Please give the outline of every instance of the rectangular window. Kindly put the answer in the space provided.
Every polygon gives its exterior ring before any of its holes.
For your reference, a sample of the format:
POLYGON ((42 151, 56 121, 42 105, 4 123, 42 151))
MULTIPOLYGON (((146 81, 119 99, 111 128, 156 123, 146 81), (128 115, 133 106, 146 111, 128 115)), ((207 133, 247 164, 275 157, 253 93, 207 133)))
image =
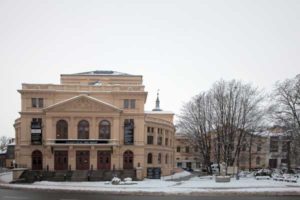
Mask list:
POLYGON ((31 98, 32 107, 35 108, 43 108, 44 104, 43 102, 43 98, 31 98))
POLYGON ((35 98, 31 98, 32 106, 34 108, 38 107, 37 106, 37 99, 35 98))
POLYGON ((41 108, 43 108, 43 98, 38 98, 38 106, 41 108))
POLYGON ((134 99, 124 99, 123 103, 124 105, 122 106, 126 109, 135 109, 136 105, 136 100, 134 99))
POLYGON ((147 138, 147 144, 150 144, 148 145, 153 144, 153 136, 152 135, 148 135, 147 138))
POLYGON ((189 153, 189 149, 188 145, 185 149, 185 152, 188 153, 189 153))
POLYGON ((162 145, 162 136, 158 136, 157 143, 157 145, 162 145))
POLYGON ((129 107, 129 100, 128 99, 124 99, 124 108, 128 109, 129 107))
POLYGON ((147 127, 147 133, 153 133, 154 132, 154 128, 150 127, 147 127))
POLYGON ((270 152, 278 152, 278 140, 277 139, 279 138, 275 137, 271 137, 270 146, 270 152))
POLYGON ((165 145, 168 146, 168 138, 165 138, 165 145))
POLYGON ((135 109, 136 100, 135 99, 131 99, 130 102, 130 107, 131 109, 135 109))
POLYGON ((180 152, 180 146, 177 146, 177 152, 180 152))

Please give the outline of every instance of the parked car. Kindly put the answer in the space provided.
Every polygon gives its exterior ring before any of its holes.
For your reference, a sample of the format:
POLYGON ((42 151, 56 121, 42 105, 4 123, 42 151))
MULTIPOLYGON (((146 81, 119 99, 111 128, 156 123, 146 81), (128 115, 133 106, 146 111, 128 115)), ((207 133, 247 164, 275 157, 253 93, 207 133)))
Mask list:
POLYGON ((193 172, 193 169, 191 168, 183 168, 184 170, 189 172, 193 172))
POLYGON ((258 170, 258 171, 254 173, 254 176, 267 176, 271 177, 272 175, 272 171, 269 169, 262 169, 258 170))

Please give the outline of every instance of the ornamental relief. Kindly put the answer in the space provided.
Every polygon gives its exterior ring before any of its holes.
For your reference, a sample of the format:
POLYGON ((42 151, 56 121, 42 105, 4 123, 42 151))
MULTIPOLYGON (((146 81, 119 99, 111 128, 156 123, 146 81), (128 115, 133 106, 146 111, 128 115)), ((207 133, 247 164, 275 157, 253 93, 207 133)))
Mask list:
POLYGON ((114 109, 109 107, 109 106, 99 103, 95 102, 85 98, 79 98, 81 99, 77 99, 71 102, 67 102, 52 109, 51 110, 51 111, 66 112, 70 111, 71 112, 80 112, 84 111, 95 112, 113 112, 114 110, 114 109))

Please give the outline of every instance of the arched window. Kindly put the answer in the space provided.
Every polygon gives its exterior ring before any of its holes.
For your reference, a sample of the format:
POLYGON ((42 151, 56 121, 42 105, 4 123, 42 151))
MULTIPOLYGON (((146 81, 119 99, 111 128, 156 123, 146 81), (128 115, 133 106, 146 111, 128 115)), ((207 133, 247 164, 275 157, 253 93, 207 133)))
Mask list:
POLYGON ((109 121, 105 120, 104 120, 100 122, 99 125, 99 139, 110 139, 111 126, 109 121))
POLYGON ((161 153, 159 153, 158 156, 158 164, 161 164, 161 160, 162 156, 161 158, 161 153))
POLYGON ((147 163, 149 164, 153 164, 152 163, 153 158, 152 153, 148 153, 147 159, 147 163))
POLYGON ((78 139, 89 139, 89 125, 88 121, 84 120, 81 120, 78 124, 78 139))
POLYGON ((64 120, 59 120, 56 124, 56 139, 68 139, 68 123, 64 120))
POLYGON ((168 154, 166 154, 165 159, 165 164, 168 164, 168 154))
POLYGON ((32 170, 42 170, 43 168, 43 159, 42 152, 38 150, 36 150, 32 152, 32 170))
POLYGON ((256 165, 260 165, 260 157, 257 157, 256 160, 256 165))
POLYGON ((132 151, 128 150, 124 152, 123 157, 123 169, 133 169, 133 167, 134 155, 132 151))

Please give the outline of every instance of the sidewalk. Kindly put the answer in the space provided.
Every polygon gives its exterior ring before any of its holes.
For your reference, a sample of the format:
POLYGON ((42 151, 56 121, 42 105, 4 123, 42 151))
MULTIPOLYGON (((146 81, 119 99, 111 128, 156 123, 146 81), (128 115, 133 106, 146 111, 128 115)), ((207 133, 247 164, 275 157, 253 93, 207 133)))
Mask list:
POLYGON ((37 189, 41 190, 54 191, 85 192, 97 192, 113 194, 122 194, 139 195, 143 194, 170 195, 241 195, 300 195, 300 183, 294 183, 278 182, 271 180, 255 180, 254 178, 250 178, 238 180, 233 179, 228 183, 215 183, 215 181, 208 178, 207 179, 196 177, 189 178, 188 180, 184 180, 184 176, 180 178, 185 181, 175 181, 169 180, 165 176, 164 178, 168 180, 146 180, 137 182, 131 182, 127 185, 123 183, 119 185, 113 185, 109 182, 52 182, 46 181, 36 182, 32 184, 9 184, 2 179, 5 177, 7 182, 9 175, 0 176, 0 180, 2 180, 1 187, 15 189, 37 189))

